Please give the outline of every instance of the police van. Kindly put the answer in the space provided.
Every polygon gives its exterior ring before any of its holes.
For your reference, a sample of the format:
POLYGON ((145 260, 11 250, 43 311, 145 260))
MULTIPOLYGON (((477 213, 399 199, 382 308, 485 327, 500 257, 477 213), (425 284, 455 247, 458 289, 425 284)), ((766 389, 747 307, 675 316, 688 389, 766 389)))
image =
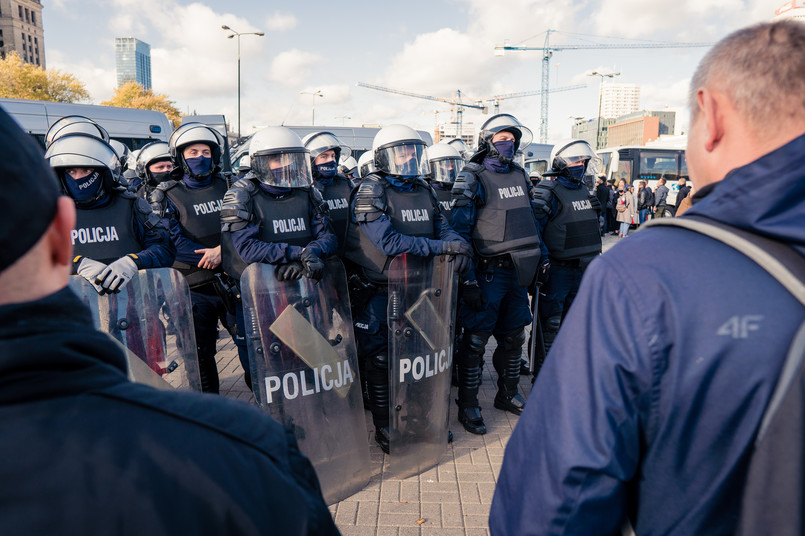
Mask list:
POLYGON ((550 169, 550 154, 553 148, 552 144, 531 143, 525 148, 518 151, 518 157, 522 155, 522 166, 533 180, 538 180, 544 173, 550 169))
POLYGON ((110 137, 128 146, 130 150, 137 150, 150 142, 158 140, 167 142, 173 130, 173 125, 164 113, 158 111, 71 103, 1 98, 0 106, 13 117, 23 130, 31 135, 44 147, 45 134, 50 126, 62 117, 72 115, 80 115, 96 121, 109 133, 110 137))
POLYGON ((684 148, 672 148, 637 146, 626 146, 601 149, 596 152, 602 157, 606 180, 614 179, 616 183, 623 179, 629 184, 635 184, 642 180, 646 181, 651 190, 655 191, 661 177, 666 179, 666 186, 669 190, 664 217, 674 216, 676 209, 676 197, 679 190, 678 182, 681 177, 689 180, 684 148))
MULTIPOLYGON (((311 133, 325 131, 333 134, 345 145, 351 149, 351 154, 357 161, 364 152, 371 151, 374 138, 381 127, 302 126, 285 126, 302 138, 311 133)), ((231 157, 232 167, 237 170, 241 159, 248 154, 249 138, 234 148, 231 157)), ((427 146, 434 144, 431 134, 427 131, 417 130, 427 146)))

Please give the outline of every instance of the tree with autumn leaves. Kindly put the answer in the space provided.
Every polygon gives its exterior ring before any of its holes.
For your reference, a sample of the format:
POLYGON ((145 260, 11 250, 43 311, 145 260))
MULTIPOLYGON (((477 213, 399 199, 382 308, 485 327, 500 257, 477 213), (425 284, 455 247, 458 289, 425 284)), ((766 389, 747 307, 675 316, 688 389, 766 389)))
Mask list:
POLYGON ((167 96, 163 94, 156 94, 150 89, 146 90, 135 81, 131 81, 122 85, 116 89, 115 93, 109 100, 101 102, 102 105, 109 106, 130 108, 145 109, 158 111, 163 113, 176 125, 180 124, 181 115, 180 111, 175 107, 173 101, 169 100, 167 96))
POLYGON ((71 74, 54 69, 45 69, 26 62, 13 50, 4 59, 0 60, 0 98, 10 98, 64 102, 84 102, 89 100, 90 96, 83 83, 71 74))

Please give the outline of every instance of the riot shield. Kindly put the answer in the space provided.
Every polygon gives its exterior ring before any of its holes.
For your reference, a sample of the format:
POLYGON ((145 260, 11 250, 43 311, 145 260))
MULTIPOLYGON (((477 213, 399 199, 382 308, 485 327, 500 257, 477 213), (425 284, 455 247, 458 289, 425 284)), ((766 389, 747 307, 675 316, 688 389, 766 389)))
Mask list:
MULTIPOLYGON (((176 389, 201 391, 201 386, 192 318, 192 308, 188 286, 183 276, 172 268, 141 270, 119 293, 99 295, 94 287, 81 276, 72 276, 70 284, 71 288, 91 310, 96 328, 109 334, 145 363, 148 368, 176 389)), ((130 367, 130 371, 141 370, 141 367, 130 367)))
POLYGON ((301 450, 314 464, 327 504, 332 504, 354 494, 365 486, 371 476, 366 427, 345 271, 339 259, 328 259, 322 280, 316 283, 304 277, 298 281, 276 281, 274 265, 252 264, 241 275, 241 290, 253 383, 259 405, 269 414, 294 431, 301 450))
POLYGON ((390 468, 393 473, 402 477, 420 473, 436 465, 444 455, 448 440, 449 401, 457 286, 452 263, 445 257, 426 258, 405 254, 392 259, 388 273, 388 322, 390 333, 390 468))

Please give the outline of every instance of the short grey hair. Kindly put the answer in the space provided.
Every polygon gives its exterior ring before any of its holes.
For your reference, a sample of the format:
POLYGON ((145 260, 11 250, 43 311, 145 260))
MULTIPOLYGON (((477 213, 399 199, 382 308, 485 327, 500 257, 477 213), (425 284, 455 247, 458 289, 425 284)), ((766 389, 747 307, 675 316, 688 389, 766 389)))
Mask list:
POLYGON ((762 23, 735 31, 717 43, 702 59, 691 81, 689 103, 692 125, 698 115, 697 93, 703 88, 725 92, 731 99, 737 110, 756 133, 763 134, 778 129, 780 124, 793 120, 805 120, 805 24, 790 19, 771 23, 762 23))

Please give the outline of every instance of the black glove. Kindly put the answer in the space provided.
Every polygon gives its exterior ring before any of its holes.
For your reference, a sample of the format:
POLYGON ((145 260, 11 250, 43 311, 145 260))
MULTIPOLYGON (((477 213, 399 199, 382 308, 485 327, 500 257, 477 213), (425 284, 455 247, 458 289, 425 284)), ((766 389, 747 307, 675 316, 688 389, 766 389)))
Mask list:
POLYGON ((482 311, 485 309, 487 301, 482 290, 480 288, 476 280, 463 282, 461 296, 463 301, 474 310, 478 312, 482 311))
POLYGON ((312 251, 306 248, 302 251, 300 259, 304 269, 304 275, 309 278, 318 281, 323 277, 325 266, 323 261, 312 251))
POLYGON ((471 256, 473 252, 472 248, 469 243, 462 240, 455 240, 453 241, 442 241, 442 248, 440 254, 445 255, 466 255, 471 256))
POLYGON ((536 278, 537 286, 541 286, 548 281, 550 270, 550 259, 546 258, 542 260, 537 270, 536 278))
POLYGON ((278 281, 282 281, 299 280, 304 274, 304 269, 301 262, 297 261, 278 265, 276 271, 276 276, 278 281))
POLYGON ((452 257, 452 262, 454 262, 454 272, 460 275, 465 273, 468 269, 472 267, 472 259, 469 255, 460 254, 452 257))

